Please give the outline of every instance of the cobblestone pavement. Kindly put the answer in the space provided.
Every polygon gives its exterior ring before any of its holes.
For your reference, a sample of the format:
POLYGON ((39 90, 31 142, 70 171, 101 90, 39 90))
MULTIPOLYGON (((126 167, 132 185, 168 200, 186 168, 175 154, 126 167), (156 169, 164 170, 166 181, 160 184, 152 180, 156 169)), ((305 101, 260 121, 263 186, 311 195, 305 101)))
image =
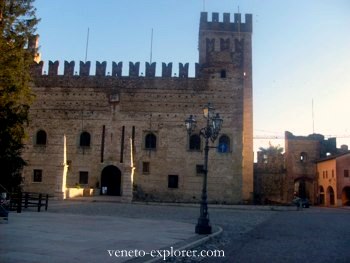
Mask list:
MULTIPOLYGON (((313 207, 299 211, 288 211, 275 213, 268 219, 240 237, 229 235, 235 230, 229 226, 226 227, 226 234, 228 234, 228 238, 224 244, 219 242, 213 244, 217 248, 225 249, 225 258, 218 258, 214 261, 211 259, 202 259, 203 263, 213 262, 248 263, 295 263, 299 262, 338 263, 346 263, 350 262, 350 209, 313 207)), ((208 243, 204 247, 212 245, 208 243)))
MULTIPOLYGON (((99 215, 100 216, 112 216, 128 218, 156 219, 157 220, 171 220, 180 222, 196 224, 199 214, 199 205, 160 205, 154 204, 150 205, 142 204, 129 204, 105 202, 89 202, 68 201, 64 202, 52 202, 49 207, 49 212, 54 213, 59 213, 82 214, 89 216, 99 215)), ((248 209, 242 206, 242 210, 236 207, 213 207, 209 206, 210 220, 213 225, 217 225, 223 228, 222 234, 218 237, 212 239, 196 248, 195 249, 199 251, 204 250, 226 249, 226 245, 234 240, 238 240, 247 233, 272 217, 276 213, 280 213, 269 209, 260 210, 259 207, 251 207, 248 209)), ((166 262, 199 262, 204 259, 201 257, 183 257, 168 258, 166 262)))
MULTIPOLYGON (((197 221, 199 214, 199 205, 191 204, 153 204, 133 203, 129 204, 123 203, 101 202, 57 201, 52 201, 49 206, 49 212, 58 213, 65 213, 91 215, 116 216, 120 217, 165 220, 175 220, 189 223, 193 223, 197 221)), ((253 207, 249 209, 242 206, 241 210, 238 206, 213 206, 209 205, 209 211, 210 221, 214 224, 222 226, 228 225, 230 226, 235 225, 238 233, 245 232, 268 218, 274 213, 273 209, 260 209, 259 206, 253 207)))
MULTIPOLYGON (((49 212, 58 213, 66 213, 92 215, 114 216, 130 218, 156 219, 159 220, 171 220, 189 223, 196 223, 199 216, 199 205, 168 205, 164 204, 160 205, 154 204, 150 205, 137 203, 130 204, 105 202, 84 202, 68 201, 66 202, 53 202, 49 208, 49 212)), ((211 224, 221 226, 224 230, 223 238, 224 236, 225 239, 226 233, 232 238, 234 236, 238 237, 243 234, 249 231, 272 216, 276 211, 269 210, 249 209, 238 209, 215 207, 211 207, 209 204, 209 213, 211 224), (229 232, 225 231, 229 229, 229 232)))
MULTIPOLYGON (((168 257, 166 261, 160 260, 160 262, 199 262, 203 263, 218 262, 243 263, 250 262, 265 263, 263 262, 273 263, 316 262, 320 263, 350 262, 350 209, 326 208, 314 207, 297 211, 295 207, 230 206, 219 206, 209 205, 210 220, 212 225, 221 227, 223 231, 220 235, 202 244, 188 248, 199 251, 212 251, 216 250, 224 252, 225 257, 168 257)), ((115 228, 126 222, 128 227, 125 231, 118 229, 126 235, 136 219, 141 230, 132 229, 134 233, 132 247, 136 246, 142 238, 142 225, 139 220, 149 223, 143 226, 150 229, 157 229, 161 226, 169 226, 169 222, 173 222, 170 226, 174 224, 187 226, 187 235, 191 236, 191 230, 193 225, 193 231, 199 215, 199 205, 183 204, 154 204, 134 203, 130 204, 110 202, 64 201, 51 201, 46 215, 51 218, 73 217, 84 218, 86 223, 82 222, 84 229, 89 225, 98 224, 99 219, 109 230, 110 222, 118 223, 115 228), (160 226, 148 225, 152 222, 156 222, 160 226)), ((160 236, 155 230, 153 241, 159 240, 160 236)), ((104 231, 96 234, 96 239, 104 236, 104 231)), ((115 231, 110 231, 109 235, 115 235, 115 231)), ((179 229, 170 233, 178 233, 179 229)), ((82 231, 81 239, 85 234, 82 231)), ((179 234, 184 234, 182 229, 179 234)))

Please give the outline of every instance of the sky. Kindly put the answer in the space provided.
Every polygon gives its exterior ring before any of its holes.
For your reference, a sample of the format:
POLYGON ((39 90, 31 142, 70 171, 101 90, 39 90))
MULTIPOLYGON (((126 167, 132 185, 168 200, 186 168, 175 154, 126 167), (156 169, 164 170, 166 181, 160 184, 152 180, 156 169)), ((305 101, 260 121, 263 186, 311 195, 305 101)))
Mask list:
POLYGON ((94 72, 95 61, 107 61, 107 71, 110 71, 112 61, 122 61, 126 67, 129 61, 141 63, 141 73, 146 61, 157 62, 157 76, 160 72, 161 62, 190 63, 190 77, 198 58, 198 35, 200 12, 219 12, 222 21, 222 13, 241 13, 243 21, 246 13, 253 14, 253 66, 254 148, 267 147, 269 143, 284 147, 283 137, 285 130, 304 137, 315 132, 330 137, 337 137, 337 146, 344 144, 350 145, 350 14, 350 0, 182 0, 58 0, 54 1, 36 0, 37 15, 41 20, 37 28, 41 57, 45 64, 43 70, 47 70, 48 60, 59 60, 62 72, 64 60, 74 60, 78 66, 80 60, 92 61, 91 72, 94 72), (153 30, 152 53, 150 48, 153 30))

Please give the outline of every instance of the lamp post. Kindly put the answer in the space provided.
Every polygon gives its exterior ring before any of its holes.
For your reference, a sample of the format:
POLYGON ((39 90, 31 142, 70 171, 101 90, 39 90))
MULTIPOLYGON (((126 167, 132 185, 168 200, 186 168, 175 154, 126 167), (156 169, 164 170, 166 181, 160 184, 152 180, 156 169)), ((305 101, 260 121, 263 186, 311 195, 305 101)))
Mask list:
MULTIPOLYGON (((200 130, 200 135, 205 138, 205 144, 204 153, 205 151, 204 160, 204 170, 203 168, 204 175, 203 182, 201 199, 200 208, 200 215, 195 230, 196 234, 211 234, 212 230, 209 222, 209 218, 207 200, 207 185, 208 163, 208 158, 209 148, 217 148, 215 147, 209 147, 209 138, 213 143, 218 135, 224 120, 220 118, 219 113, 214 113, 215 109, 208 103, 203 109, 203 114, 206 121, 206 126, 200 130)), ((192 134, 196 127, 196 121, 192 114, 190 117, 184 121, 189 135, 192 134)))

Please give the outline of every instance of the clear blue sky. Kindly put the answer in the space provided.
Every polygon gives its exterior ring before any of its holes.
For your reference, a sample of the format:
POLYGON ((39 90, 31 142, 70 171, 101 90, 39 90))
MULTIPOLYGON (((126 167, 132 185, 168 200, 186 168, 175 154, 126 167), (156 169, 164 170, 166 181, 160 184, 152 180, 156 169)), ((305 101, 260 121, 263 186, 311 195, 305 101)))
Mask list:
MULTIPOLYGON (((108 61, 107 71, 110 71, 111 61, 123 61, 126 66, 129 61, 135 62, 140 61, 142 72, 144 62, 150 60, 150 45, 152 27, 154 32, 152 61, 157 62, 157 71, 162 62, 184 63, 189 62, 191 69, 198 60, 198 32, 200 12, 204 10, 208 12, 235 13, 239 10, 241 14, 253 13, 253 73, 254 105, 254 136, 274 135, 282 136, 287 129, 297 135, 307 135, 313 133, 313 126, 315 133, 338 136, 338 146, 344 143, 350 145, 350 0, 344 0, 166 0, 60 0, 54 1, 36 0, 37 15, 41 20, 37 31, 40 35, 40 52, 47 68, 48 60, 59 60, 62 66, 64 60, 75 60, 76 64, 85 59, 87 32, 89 27, 88 59, 94 65, 96 61, 108 61), (340 138, 346 134, 347 138, 340 138)), ((255 147, 266 146, 269 140, 255 140, 255 147)), ((270 140, 272 144, 284 146, 282 141, 270 140)))

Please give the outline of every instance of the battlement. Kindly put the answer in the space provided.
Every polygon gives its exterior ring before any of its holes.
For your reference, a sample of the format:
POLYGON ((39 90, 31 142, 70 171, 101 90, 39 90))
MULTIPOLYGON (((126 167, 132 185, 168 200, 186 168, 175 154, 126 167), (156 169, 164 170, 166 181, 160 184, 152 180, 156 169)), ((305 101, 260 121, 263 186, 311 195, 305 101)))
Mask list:
POLYGON ((236 13, 235 12, 233 21, 231 21, 230 14, 231 13, 223 13, 223 20, 219 22, 219 13, 214 12, 213 14, 212 12, 212 20, 208 22, 208 13, 206 12, 201 12, 200 23, 200 30, 217 30, 221 31, 240 32, 246 32, 251 33, 252 31, 252 14, 245 14, 245 20, 244 24, 241 20, 241 15, 240 13, 236 13))
MULTIPOLYGON (((107 62, 105 61, 102 62, 96 61, 95 75, 91 74, 90 70, 91 66, 91 61, 84 62, 80 60, 79 67, 79 72, 75 66, 75 61, 64 61, 64 65, 63 76, 94 76, 103 77, 107 76, 118 77, 149 77, 151 78, 156 77, 156 62, 151 63, 145 62, 145 73, 140 73, 140 62, 132 63, 134 62, 129 62, 129 75, 123 75, 123 62, 112 62, 112 66, 111 71, 107 71, 107 62)), ((179 63, 178 74, 173 71, 173 63, 162 63, 162 72, 161 77, 166 78, 189 78, 189 63, 179 63)), ((59 61, 49 61, 48 68, 48 72, 43 72, 44 62, 40 61, 39 63, 34 63, 32 67, 32 74, 35 76, 47 75, 50 76, 55 76, 59 75, 59 61)), ((195 65, 195 77, 199 77, 199 65, 197 62, 195 65)))

